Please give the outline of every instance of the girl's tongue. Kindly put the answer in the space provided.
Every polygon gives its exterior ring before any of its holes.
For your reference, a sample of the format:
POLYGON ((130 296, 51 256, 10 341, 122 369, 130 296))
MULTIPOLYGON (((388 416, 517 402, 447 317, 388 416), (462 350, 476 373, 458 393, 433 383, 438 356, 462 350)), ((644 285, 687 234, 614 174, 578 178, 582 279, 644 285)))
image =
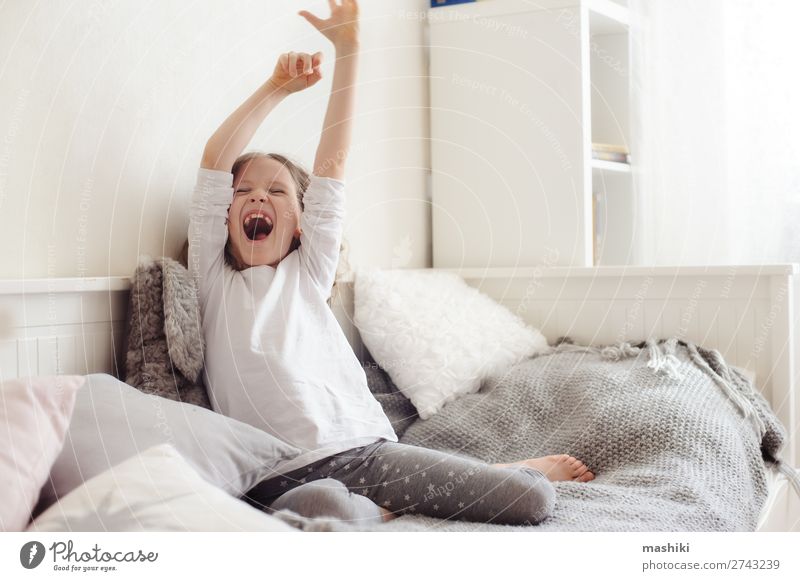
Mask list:
POLYGON ((263 218, 249 218, 244 221, 243 227, 245 235, 252 241, 259 241, 264 239, 271 233, 273 226, 269 221, 263 218))

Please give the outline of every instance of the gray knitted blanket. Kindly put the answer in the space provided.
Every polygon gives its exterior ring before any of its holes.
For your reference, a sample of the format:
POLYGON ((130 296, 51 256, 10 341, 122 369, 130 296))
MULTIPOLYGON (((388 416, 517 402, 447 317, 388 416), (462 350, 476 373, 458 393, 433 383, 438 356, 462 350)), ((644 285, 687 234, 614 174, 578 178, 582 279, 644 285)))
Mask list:
POLYGON ((583 460, 597 475, 590 483, 556 482, 558 498, 554 514, 538 526, 510 526, 437 519, 420 515, 403 515, 389 522, 368 527, 318 519, 301 527, 305 530, 442 531, 753 531, 767 494, 764 459, 774 460, 787 435, 766 401, 739 371, 726 365, 719 353, 672 340, 658 344, 624 345, 602 349, 562 345, 541 356, 523 362, 484 383, 480 392, 459 398, 429 420, 417 420, 404 432, 400 442, 467 455, 491 464, 566 452, 583 460))

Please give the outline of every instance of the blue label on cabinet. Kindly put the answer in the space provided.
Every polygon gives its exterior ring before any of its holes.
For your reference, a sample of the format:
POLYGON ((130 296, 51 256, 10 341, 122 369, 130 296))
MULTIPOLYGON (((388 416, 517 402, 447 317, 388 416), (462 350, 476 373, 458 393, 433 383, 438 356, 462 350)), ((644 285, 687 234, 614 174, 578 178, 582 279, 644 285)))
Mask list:
POLYGON ((477 0, 431 0, 431 7, 437 7, 451 5, 465 3, 474 2, 477 0))

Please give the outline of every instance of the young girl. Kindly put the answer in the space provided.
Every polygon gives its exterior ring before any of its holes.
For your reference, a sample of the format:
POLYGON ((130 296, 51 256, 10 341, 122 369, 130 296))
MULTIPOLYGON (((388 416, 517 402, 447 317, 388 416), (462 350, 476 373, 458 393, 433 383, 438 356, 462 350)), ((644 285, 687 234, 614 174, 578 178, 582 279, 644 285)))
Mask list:
POLYGON ((420 447, 400 444, 384 411, 369 390, 364 372, 327 303, 337 268, 345 213, 344 181, 346 157, 350 146, 358 54, 358 7, 355 0, 329 1, 332 16, 324 20, 302 10, 299 14, 332 42, 337 56, 333 84, 312 175, 279 154, 255 153, 239 156, 269 112, 291 94, 312 87, 321 79, 322 54, 288 53, 281 56, 271 77, 224 122, 206 144, 190 214, 188 267, 197 285, 206 344, 205 381, 214 409, 257 427, 301 450, 299 456, 284 466, 281 476, 265 480, 247 494, 250 502, 274 509, 289 507, 304 516, 328 515, 355 520, 387 520, 398 514, 419 513, 437 517, 512 524, 537 523, 551 513, 555 492, 548 479, 588 481, 594 477, 584 464, 571 456, 563 455, 492 465, 420 447))

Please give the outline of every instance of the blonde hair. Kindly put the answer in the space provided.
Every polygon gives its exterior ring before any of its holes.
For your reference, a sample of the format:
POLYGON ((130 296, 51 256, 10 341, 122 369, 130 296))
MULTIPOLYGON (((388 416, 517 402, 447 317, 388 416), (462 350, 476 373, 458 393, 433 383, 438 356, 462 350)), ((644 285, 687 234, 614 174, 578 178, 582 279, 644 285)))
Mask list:
MULTIPOLYGON (((298 201, 302 212, 304 208, 303 198, 311 180, 310 173, 301 166, 281 154, 252 151, 243 154, 237 158, 232 167, 231 172, 234 177, 234 183, 238 173, 248 161, 258 158, 266 158, 275 160, 282 164, 288 171, 296 186, 298 201)), ((230 248, 230 237, 225 243, 224 254, 225 262, 235 270, 240 271, 250 267, 237 263, 230 248)), ((349 263, 347 257, 347 242, 343 239, 340 248, 340 265, 349 271, 349 263)), ((184 267, 188 268, 188 257, 189 243, 188 238, 178 259, 184 267)), ((335 291, 336 293, 340 269, 337 269, 337 274, 331 289, 331 297, 326 301, 330 307, 335 291)), ((301 245, 300 238, 294 238, 290 247, 289 254, 301 245)))

